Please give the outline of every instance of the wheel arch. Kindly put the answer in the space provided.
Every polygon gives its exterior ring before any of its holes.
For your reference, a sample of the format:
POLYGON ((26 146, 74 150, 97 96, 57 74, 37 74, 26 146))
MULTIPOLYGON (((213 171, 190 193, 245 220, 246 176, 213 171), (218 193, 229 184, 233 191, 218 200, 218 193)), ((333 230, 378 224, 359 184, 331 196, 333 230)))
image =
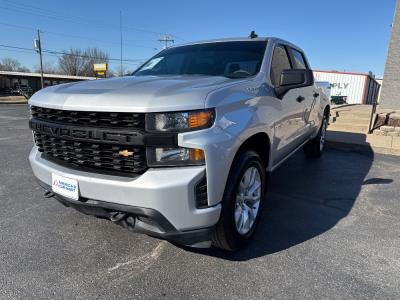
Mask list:
POLYGON ((260 157, 266 169, 268 169, 270 161, 271 149, 271 142, 269 137, 267 133, 263 132, 259 132, 252 135, 245 139, 237 150, 233 159, 232 164, 235 160, 240 152, 247 150, 252 150, 256 152, 260 157))

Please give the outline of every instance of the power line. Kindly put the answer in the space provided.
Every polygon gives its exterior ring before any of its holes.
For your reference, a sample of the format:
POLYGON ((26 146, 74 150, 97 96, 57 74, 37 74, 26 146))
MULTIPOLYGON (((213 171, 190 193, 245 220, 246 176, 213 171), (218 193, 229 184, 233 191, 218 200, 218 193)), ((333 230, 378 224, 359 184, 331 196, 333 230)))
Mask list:
MULTIPOLYGON (((48 34, 56 36, 60 36, 72 38, 76 38, 78 39, 95 41, 95 42, 107 44, 117 45, 120 44, 116 42, 106 41, 95 39, 88 37, 75 35, 56 32, 45 30, 41 30, 41 33, 48 34)), ((123 45, 126 46, 136 47, 141 48, 145 48, 155 50, 159 50, 155 47, 149 46, 136 44, 132 43, 131 44, 129 40, 125 40, 129 42, 124 42, 123 45)), ((5 26, 18 28, 31 31, 31 30, 34 31, 37 30, 31 27, 23 26, 12 24, 1 22, 0 21, 0 25, 4 25, 5 26)))
MULTIPOLYGON (((85 58, 94 59, 105 59, 105 58, 86 55, 76 54, 64 52, 57 51, 45 49, 43 49, 43 52, 54 54, 65 55, 69 56, 85 58)), ((134 62, 135 62, 139 60, 140 59, 124 59, 121 61, 134 62)), ((120 60, 120 58, 106 58, 107 60, 111 61, 115 61, 119 62, 120 60)))
MULTIPOLYGON (((85 58, 96 59, 103 59, 105 58, 86 55, 76 54, 59 51, 52 50, 46 49, 42 49, 42 52, 53 54, 63 55, 79 57, 85 58)), ((0 47, 13 49, 30 51, 33 53, 37 52, 36 51, 30 48, 8 45, 0 44, 0 47)), ((140 62, 146 60, 144 59, 124 59, 121 61, 126 62, 140 62)), ((107 58, 107 60, 111 61, 115 61, 119 62, 121 58, 107 58)))
MULTIPOLYGON (((36 51, 32 49, 28 48, 14 46, 6 45, 0 45, 0 51, 6 51, 22 53, 32 55, 32 54, 36 54, 36 51)), ((128 65, 136 67, 143 63, 146 59, 138 59, 134 61, 129 61, 123 60, 123 65, 128 65)), ((45 52, 44 51, 43 56, 48 57, 55 57, 59 58, 63 55, 73 55, 71 54, 60 52, 57 53, 59 54, 55 54, 55 52, 45 52)), ((108 62, 110 64, 118 64, 120 63, 118 59, 113 60, 108 62)))
MULTIPOLYGON (((111 44, 113 45, 117 45, 120 43, 114 42, 104 41, 87 37, 74 35, 66 34, 62 33, 58 33, 45 30, 45 31, 42 32, 46 34, 57 35, 67 37, 76 38, 84 40, 89 40, 101 43, 111 44)), ((146 48, 154 50, 159 50, 155 47, 147 46, 129 43, 124 42, 123 45, 128 46, 136 47, 141 48, 146 48)))
MULTIPOLYGON (((129 62, 125 61, 124 60, 123 65, 126 65, 137 66, 141 64, 146 60, 141 60, 143 61, 133 62, 129 62)), ((61 58, 62 56, 62 54, 44 53, 43 52, 43 56, 48 57, 54 57, 61 58)), ((108 61, 108 64, 118 65, 121 63, 118 61, 108 61)), ((8 50, 10 49, 0 49, 0 51, 3 50, 8 50)), ((19 51, 21 50, 9 50, 11 51, 19 51)))
POLYGON ((9 48, 3 49, 0 48, 0 51, 4 51, 15 52, 27 54, 30 54, 31 56, 32 52, 24 50, 12 49, 7 49, 9 48))
MULTIPOLYGON (((13 0, 14 1, 6 0, 2 0, 2 2, 6 2, 5 4, 9 6, 13 6, 13 7, 18 9, 29 10, 34 12, 43 14, 44 13, 49 14, 56 15, 59 13, 58 12, 40 7, 25 3, 21 3, 13 0)), ((71 18, 75 18, 82 19, 81 17, 77 17, 70 14, 65 14, 65 15, 70 17, 71 18)))
POLYGON ((0 26, 1 25, 12 27, 23 29, 31 31, 32 30, 34 31, 35 29, 31 27, 24 26, 11 24, 2 22, 0 22, 0 26))
MULTIPOLYGON (((15 1, 5 0, 1 1, 8 6, 0 6, 1 8, 13 11, 19 13, 29 14, 52 19, 59 21, 63 19, 70 22, 81 24, 89 24, 93 27, 95 23, 99 27, 105 29, 110 29, 119 30, 119 27, 114 24, 102 22, 91 20, 70 14, 65 14, 63 15, 58 12, 51 10, 45 9, 32 5, 19 3, 15 1)), ((163 33, 155 31, 139 28, 128 26, 124 26, 122 29, 125 31, 138 31, 150 34, 158 35, 162 35, 163 33)), ((170 34, 170 36, 186 41, 186 40, 178 36, 170 34)))
POLYGON ((0 44, 0 47, 15 49, 22 50, 27 50, 32 52, 36 52, 36 51, 30 48, 19 47, 17 46, 6 45, 0 44))

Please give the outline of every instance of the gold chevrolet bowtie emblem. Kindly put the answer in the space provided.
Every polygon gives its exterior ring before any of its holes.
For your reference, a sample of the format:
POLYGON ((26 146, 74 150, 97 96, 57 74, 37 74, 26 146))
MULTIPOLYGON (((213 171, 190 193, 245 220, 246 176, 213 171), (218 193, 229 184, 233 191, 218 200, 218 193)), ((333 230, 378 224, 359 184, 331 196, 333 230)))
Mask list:
POLYGON ((133 156, 134 152, 133 151, 123 150, 121 151, 119 151, 119 155, 124 157, 133 156))

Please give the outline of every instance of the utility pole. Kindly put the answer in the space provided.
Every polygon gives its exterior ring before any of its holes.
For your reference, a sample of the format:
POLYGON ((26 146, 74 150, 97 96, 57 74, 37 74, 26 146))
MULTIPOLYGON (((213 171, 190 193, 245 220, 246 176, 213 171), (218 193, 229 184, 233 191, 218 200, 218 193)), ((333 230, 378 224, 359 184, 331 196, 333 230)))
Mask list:
POLYGON ((41 82, 41 86, 42 90, 44 87, 43 70, 42 55, 42 51, 40 35, 40 31, 38 28, 37 33, 37 37, 34 41, 34 47, 38 53, 39 54, 40 62, 41 82))
POLYGON ((157 41, 165 43, 164 44, 164 45, 163 49, 167 49, 168 47, 168 42, 170 42, 174 43, 174 40, 170 38, 171 37, 167 34, 164 34, 162 38, 157 41))
POLYGON ((123 66, 122 59, 123 53, 122 55, 123 48, 122 50, 123 45, 122 38, 122 11, 120 11, 120 74, 122 78, 123 74, 123 66))

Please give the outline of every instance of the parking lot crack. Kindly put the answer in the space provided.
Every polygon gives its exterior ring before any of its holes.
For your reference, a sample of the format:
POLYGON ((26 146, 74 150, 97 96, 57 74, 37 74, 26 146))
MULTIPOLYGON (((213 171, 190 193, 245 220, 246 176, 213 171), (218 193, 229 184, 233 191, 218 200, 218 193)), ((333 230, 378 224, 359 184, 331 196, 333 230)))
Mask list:
POLYGON ((165 247, 166 243, 165 241, 162 241, 150 252, 140 257, 129 260, 125 262, 118 263, 113 267, 109 268, 108 271, 110 273, 117 270, 121 268, 121 267, 130 266, 130 268, 142 268, 143 271, 147 269, 158 259, 162 252, 165 247))

